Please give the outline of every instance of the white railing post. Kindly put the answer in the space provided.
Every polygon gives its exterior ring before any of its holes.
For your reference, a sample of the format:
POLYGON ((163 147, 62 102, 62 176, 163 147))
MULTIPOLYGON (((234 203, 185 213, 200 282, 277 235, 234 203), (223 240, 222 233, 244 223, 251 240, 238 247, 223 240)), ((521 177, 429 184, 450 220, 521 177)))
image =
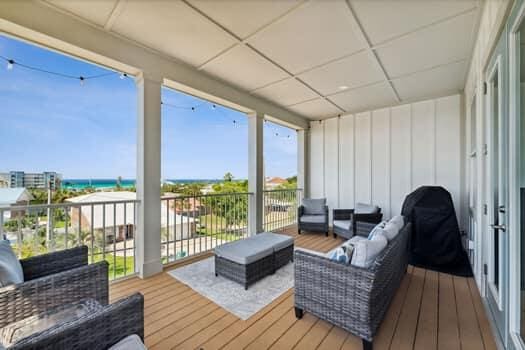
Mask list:
POLYGON ((309 130, 305 129, 297 130, 297 187, 303 190, 303 195, 304 197, 308 196, 308 189, 309 175, 308 171, 309 167, 309 130))
POLYGON ((249 192, 253 194, 249 197, 248 215, 248 234, 253 235, 263 231, 263 200, 264 178, 263 149, 263 129, 264 117, 262 113, 257 112, 249 116, 248 140, 249 144, 248 151, 248 184, 249 192))
POLYGON ((138 133, 137 142, 137 176, 136 185, 138 204, 137 208, 136 269, 140 277, 144 278, 153 275, 162 271, 161 252, 161 203, 160 199, 161 157, 161 79, 142 75, 136 78, 138 101, 137 111, 138 117, 137 129, 138 133))

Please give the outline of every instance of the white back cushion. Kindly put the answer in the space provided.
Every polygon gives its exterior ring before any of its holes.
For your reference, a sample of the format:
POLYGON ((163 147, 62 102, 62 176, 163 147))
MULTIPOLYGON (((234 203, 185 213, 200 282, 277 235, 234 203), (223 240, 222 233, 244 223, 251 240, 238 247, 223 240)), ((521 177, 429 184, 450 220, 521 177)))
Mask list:
POLYGON ((396 223, 388 222, 385 226, 383 230, 383 233, 389 242, 395 238, 400 231, 400 230, 397 224, 396 223))
POLYGON ((12 249, 8 240, 0 240, 0 287, 4 287, 12 284, 16 284, 24 282, 24 276, 22 267, 18 259, 12 249))
POLYGON ((366 268, 370 267, 378 256, 388 244, 387 239, 381 234, 377 234, 370 240, 361 240, 354 242, 354 249, 351 264, 355 266, 366 268))
POLYGON ((393 223, 398 226, 399 230, 404 226, 404 217, 400 215, 395 215, 397 216, 392 217, 389 222, 393 223))
POLYGON ((358 202, 356 205, 354 212, 357 214, 370 214, 377 213, 379 210, 378 206, 374 205, 367 204, 358 202))

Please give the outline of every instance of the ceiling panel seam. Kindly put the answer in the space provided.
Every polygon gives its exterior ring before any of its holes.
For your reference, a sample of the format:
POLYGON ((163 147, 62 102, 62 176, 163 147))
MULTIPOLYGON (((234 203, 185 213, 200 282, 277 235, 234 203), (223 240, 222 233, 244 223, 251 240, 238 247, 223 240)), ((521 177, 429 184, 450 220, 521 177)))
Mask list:
POLYGON ((353 8, 349 0, 345 0, 346 4, 356 28, 361 34, 364 39, 367 49, 372 54, 375 59, 376 64, 377 64, 384 76, 385 80, 388 84, 397 102, 401 102, 401 99, 397 91, 393 85, 388 74, 381 61, 376 53, 372 48, 371 42, 362 25, 357 17, 353 8))

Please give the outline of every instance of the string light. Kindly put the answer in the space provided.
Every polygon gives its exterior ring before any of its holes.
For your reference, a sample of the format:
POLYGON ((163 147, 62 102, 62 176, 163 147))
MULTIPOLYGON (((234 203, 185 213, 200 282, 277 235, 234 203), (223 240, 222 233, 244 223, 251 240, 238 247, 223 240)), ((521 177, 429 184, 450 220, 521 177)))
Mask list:
POLYGON ((87 80, 95 79, 119 74, 122 80, 123 79, 129 76, 125 73, 112 72, 114 71, 88 76, 83 75, 81 76, 76 76, 59 72, 46 69, 35 66, 30 65, 19 62, 7 57, 0 55, 0 59, 6 61, 8 70, 12 70, 15 65, 19 66, 26 69, 60 77, 69 79, 80 80, 81 85, 84 85, 84 82, 87 80))

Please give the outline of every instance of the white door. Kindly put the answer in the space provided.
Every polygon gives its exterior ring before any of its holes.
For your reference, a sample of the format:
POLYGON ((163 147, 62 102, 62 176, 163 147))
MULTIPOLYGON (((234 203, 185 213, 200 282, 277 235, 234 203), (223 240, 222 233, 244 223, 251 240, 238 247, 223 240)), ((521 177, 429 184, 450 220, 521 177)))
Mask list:
POLYGON ((506 342, 507 327, 508 271, 508 238, 506 230, 507 221, 508 197, 508 111, 507 105, 508 99, 507 52, 507 35, 504 31, 492 56, 485 75, 486 93, 485 97, 486 105, 486 164, 485 177, 487 186, 485 200, 486 206, 487 224, 484 228, 484 238, 488 244, 485 259, 487 277, 486 282, 486 297, 502 340, 506 342))

